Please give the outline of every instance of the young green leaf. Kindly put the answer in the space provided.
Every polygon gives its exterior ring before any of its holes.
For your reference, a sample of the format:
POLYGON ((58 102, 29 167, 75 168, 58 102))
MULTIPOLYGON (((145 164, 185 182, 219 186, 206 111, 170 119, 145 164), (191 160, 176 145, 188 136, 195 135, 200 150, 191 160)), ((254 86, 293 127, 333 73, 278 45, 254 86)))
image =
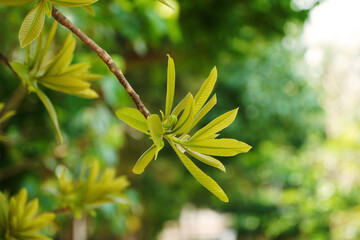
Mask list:
POLYGON ((173 59, 168 54, 168 63, 167 82, 167 90, 166 99, 165 116, 169 116, 170 115, 173 103, 174 96, 175 90, 175 67, 173 59))
POLYGON ((192 150, 190 148, 184 147, 185 150, 192 156, 198 160, 208 165, 212 166, 221 170, 221 171, 226 172, 224 165, 218 160, 210 156, 199 153, 192 150))
POLYGON ((188 93, 180 102, 173 110, 171 114, 172 115, 174 115, 178 117, 178 116, 182 110, 186 107, 189 100, 189 98, 193 98, 191 93, 188 93))
POLYGON ((150 162, 154 157, 156 152, 156 146, 154 145, 152 145, 147 151, 143 153, 143 154, 138 160, 132 170, 135 174, 139 174, 143 173, 144 170, 150 162))
POLYGON ((183 164, 196 180, 200 183, 212 193, 216 196, 222 201, 227 202, 229 201, 228 198, 224 192, 221 188, 216 182, 197 167, 191 160, 174 145, 174 143, 170 142, 170 144, 182 162, 183 164))
POLYGON ((0 123, 7 121, 8 119, 15 115, 15 111, 9 111, 5 112, 2 116, 0 114, 0 123))
POLYGON ((195 103, 195 113, 199 113, 198 112, 202 107, 205 103, 213 90, 215 84, 217 79, 217 71, 216 67, 214 67, 211 72, 208 78, 207 79, 203 84, 196 95, 194 99, 195 103))
POLYGON ((52 4, 48 1, 46 1, 45 10, 46 14, 48 17, 49 18, 53 17, 52 16, 52 4))
POLYGON ((149 131, 146 119, 141 113, 138 109, 132 108, 122 108, 120 109, 119 109, 115 112, 117 117, 123 121, 130 126, 146 134, 150 134, 149 131))
POLYGON ((147 119, 147 124, 153 141, 156 146, 155 159, 157 158, 157 153, 164 147, 164 143, 162 139, 164 131, 162 124, 158 115, 154 114, 151 114, 147 119))
POLYGON ((64 143, 63 142, 63 140, 59 125, 56 113, 54 108, 51 102, 47 96, 38 88, 36 86, 35 91, 36 93, 44 105, 47 110, 54 125, 55 126, 58 137, 60 144, 64 143))
POLYGON ((203 140, 191 141, 186 141, 182 142, 183 145, 191 149, 192 150, 203 154, 217 156, 233 156, 242 153, 248 152, 251 148, 252 147, 243 142, 235 140, 236 139, 201 139, 203 140))
POLYGON ((30 84, 30 79, 29 72, 26 66, 23 64, 19 62, 10 62, 11 67, 12 67, 17 74, 21 80, 23 85, 27 85, 30 84))
POLYGON ((53 75, 57 75, 63 72, 70 64, 73 58, 73 54, 75 49, 76 43, 75 38, 70 34, 69 34, 66 40, 64 45, 60 51, 52 61, 46 66, 46 70, 45 75, 49 76, 53 75))
POLYGON ((93 16, 95 16, 95 12, 92 6, 88 5, 84 6, 81 7, 88 13, 93 16))
POLYGON ((190 127, 185 134, 186 134, 193 129, 194 126, 210 111, 217 102, 216 93, 203 108, 197 113, 192 122, 190 127))
POLYGON ((174 127, 174 130, 170 132, 172 133, 175 134, 180 134, 186 131, 191 125, 194 115, 194 102, 191 94, 190 93, 190 97, 187 98, 187 100, 185 108, 180 118, 177 123, 174 127))
POLYGON ((47 36, 45 44, 43 49, 40 55, 38 67, 41 68, 44 58, 49 49, 50 46, 55 35, 58 23, 55 21, 54 21, 47 36))
POLYGON ((0 4, 3 4, 9 6, 21 6, 29 4, 35 1, 36 0, 0 0, 0 4))
POLYGON ((191 139, 192 140, 196 140, 208 138, 208 136, 210 136, 216 133, 229 126, 234 120, 237 114, 238 108, 233 110, 232 110, 218 117, 202 128, 195 133, 191 139))
POLYGON ((35 6, 28 14, 25 18, 21 26, 19 33, 19 38, 21 47, 23 48, 25 47, 37 38, 42 30, 45 20, 45 5, 46 1, 45 0, 41 0, 40 2, 35 5, 35 6))
POLYGON ((48 0, 53 4, 55 4, 68 7, 76 7, 90 5, 98 1, 99 0, 48 0))
POLYGON ((159 0, 161 3, 174 10, 174 9, 167 1, 163 0, 159 0))

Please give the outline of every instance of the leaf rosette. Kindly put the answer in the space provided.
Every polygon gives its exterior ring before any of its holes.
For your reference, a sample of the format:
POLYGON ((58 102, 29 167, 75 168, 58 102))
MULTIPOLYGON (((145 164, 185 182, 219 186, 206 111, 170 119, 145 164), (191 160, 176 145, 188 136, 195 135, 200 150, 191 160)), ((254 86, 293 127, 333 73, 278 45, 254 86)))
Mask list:
POLYGON ((52 222, 56 215, 52 213, 46 213, 38 214, 39 203, 37 198, 27 203, 27 193, 26 189, 22 189, 18 194, 10 198, 5 194, 0 191, 0 239, 9 240, 27 240, 31 239, 36 240, 50 240, 50 238, 44 236, 37 232, 47 225, 52 222))
POLYGON ((75 39, 70 33, 68 36, 63 46, 55 56, 50 52, 48 52, 55 35, 57 27, 57 22, 54 22, 46 38, 43 37, 43 31, 41 34, 36 43, 36 47, 33 54, 29 54, 29 50, 27 53, 26 60, 24 63, 15 61, 9 63, 21 80, 23 85, 27 87, 30 92, 35 92, 47 110, 56 129, 58 137, 60 143, 64 142, 63 141, 55 109, 50 100, 40 88, 39 84, 56 91, 65 93, 88 99, 98 98, 98 94, 93 90, 91 88, 91 83, 103 76, 89 73, 90 63, 80 63, 72 64, 76 43, 75 39))
POLYGON ((225 172, 225 166, 218 160, 212 156, 228 157, 247 152, 251 149, 251 146, 243 142, 233 139, 222 138, 218 139, 219 132, 230 125, 234 120, 237 114, 238 109, 232 110, 221 115, 191 135, 189 133, 196 125, 214 106, 218 102, 215 94, 208 100, 216 82, 217 78, 217 70, 214 66, 209 76, 203 84, 195 96, 189 93, 172 109, 175 90, 175 66, 172 58, 168 55, 167 88, 165 111, 161 113, 161 117, 155 113, 151 115, 146 119, 136 108, 121 108, 116 111, 116 116, 130 126, 144 133, 149 135, 153 142, 153 144, 138 160, 133 168, 133 172, 140 175, 152 160, 157 158, 158 153, 164 146, 164 139, 168 142, 175 152, 183 164, 196 180, 221 200, 228 203, 228 198, 219 185, 199 168, 197 167, 189 157, 190 156, 206 164, 219 169, 225 172))

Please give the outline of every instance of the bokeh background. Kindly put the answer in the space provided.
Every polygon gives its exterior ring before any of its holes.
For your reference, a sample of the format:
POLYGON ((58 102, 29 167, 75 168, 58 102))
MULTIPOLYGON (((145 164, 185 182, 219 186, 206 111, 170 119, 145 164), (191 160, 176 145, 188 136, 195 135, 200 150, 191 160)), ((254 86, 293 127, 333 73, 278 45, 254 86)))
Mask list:
MULTIPOLYGON (((10 142, 0 144, 0 189, 15 193, 22 187, 27 187, 31 197, 39 197, 44 210, 52 209, 54 201, 44 193, 43 184, 53 178, 56 166, 63 165, 75 171, 84 163, 99 159, 104 166, 112 166, 130 179, 131 185, 125 194, 132 203, 120 205, 110 204, 100 208, 96 217, 73 221, 68 215, 60 216, 48 231, 58 239, 70 239, 74 231, 87 231, 84 239, 165 240, 283 240, 298 239, 327 240, 360 239, 360 139, 359 134, 360 120, 360 2, 356 0, 195 0, 168 1, 176 10, 171 10, 155 0, 101 0, 94 5, 96 16, 91 16, 80 8, 58 8, 112 55, 151 112, 157 113, 165 104, 167 52, 174 58, 177 72, 175 101, 179 100, 189 91, 195 93, 214 66, 218 67, 219 77, 215 89, 219 102, 202 124, 225 112, 239 106, 239 113, 234 123, 221 136, 239 139, 253 146, 249 153, 222 159, 227 169, 226 174, 201 164, 203 169, 221 185, 229 197, 230 203, 222 203, 192 178, 168 146, 141 176, 130 172, 136 160, 150 146, 151 141, 116 118, 114 112, 118 107, 134 106, 125 91, 94 53, 78 40, 74 62, 86 61, 92 64, 92 72, 104 75, 94 86, 101 97, 97 100, 85 100, 44 89, 55 105, 66 144, 58 146, 55 132, 43 105, 34 94, 28 95, 4 130, 10 142)), ((0 5, 0 51, 13 60, 22 60, 23 52, 19 47, 17 33, 28 7, 11 8, 0 5)), ((0 69, 0 101, 7 101, 20 83, 2 63, 0 69)), ((60 27, 57 36, 58 49, 68 33, 68 30, 60 27)), ((46 19, 48 28, 52 20, 46 19)))

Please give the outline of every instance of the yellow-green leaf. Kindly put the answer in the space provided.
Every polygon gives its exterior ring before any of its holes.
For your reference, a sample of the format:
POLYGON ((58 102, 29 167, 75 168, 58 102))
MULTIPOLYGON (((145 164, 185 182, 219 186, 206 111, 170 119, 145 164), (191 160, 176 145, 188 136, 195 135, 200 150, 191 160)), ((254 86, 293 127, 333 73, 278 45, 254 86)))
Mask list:
POLYGON ((154 157, 156 152, 156 146, 154 145, 152 145, 138 160, 132 170, 135 174, 139 174, 143 173, 144 170, 150 162, 154 157))
POLYGON ((171 112, 174 97, 175 89, 175 67, 173 59, 168 54, 168 61, 167 80, 167 90, 166 99, 165 116, 169 116, 171 112))
POLYGON ((35 88, 35 91, 38 96, 44 105, 49 114, 52 121, 55 127, 60 144, 64 143, 63 142, 63 139, 61 133, 58 121, 56 112, 51 102, 47 96, 38 88, 35 88))
POLYGON ((192 150, 203 154, 217 156, 233 156, 242 153, 248 152, 251 148, 252 147, 243 142, 233 139, 229 139, 223 138, 225 139, 205 139, 193 141, 186 141, 182 142, 182 144, 192 149, 192 150))
POLYGON ((177 122, 178 123, 174 126, 174 130, 172 131, 171 132, 175 134, 180 134, 186 131, 191 125, 194 115, 194 103, 192 95, 190 94, 186 102, 185 108, 180 118, 177 122))
POLYGON ((0 123, 4 122, 6 121, 14 115, 15 115, 15 111, 9 111, 5 112, 1 117, 0 115, 0 123))
POLYGON ((45 56, 48 51, 54 37, 56 32, 57 26, 58 25, 57 21, 54 21, 47 36, 45 44, 40 56, 39 61, 39 67, 42 67, 42 64, 45 56))
POLYGON ((144 133, 149 134, 150 134, 149 131, 146 119, 141 113, 138 109, 132 108, 123 108, 119 109, 115 112, 117 117, 123 121, 130 126, 144 133))
POLYGON ((93 16, 95 16, 95 12, 92 6, 88 5, 84 6, 81 7, 88 13, 93 16))
POLYGON ((147 119, 147 124, 153 141, 156 146, 155 159, 157 158, 157 153, 164 147, 164 143, 162 139, 164 131, 162 124, 158 115, 156 114, 151 114, 147 119))
POLYGON ((76 7, 90 5, 98 1, 99 0, 51 0, 49 1, 53 4, 55 4, 68 7, 76 7))
POLYGON ((28 85, 30 83, 30 79, 29 72, 25 65, 19 62, 10 62, 10 64, 13 69, 17 74, 21 80, 23 85, 28 85))
POLYGON ((29 4, 35 1, 36 0, 0 0, 0 4, 3 4, 9 6, 21 6, 29 4))
POLYGON ((48 76, 57 75, 63 72, 70 64, 73 58, 73 53, 75 49, 76 43, 75 38, 70 34, 69 34, 66 40, 64 45, 60 51, 56 56, 46 67, 45 77, 46 76, 48 76))
POLYGON ((187 169, 199 183, 200 183, 207 189, 216 196, 222 201, 227 202, 229 201, 228 198, 224 192, 221 188, 216 182, 197 167, 191 160, 174 145, 174 143, 170 142, 171 145, 174 150, 182 162, 183 164, 187 169))
POLYGON ((196 124, 210 111, 217 102, 216 93, 203 108, 197 113, 192 122, 190 127, 187 132, 191 131, 196 124))
POLYGON ((183 148, 192 156, 198 160, 206 164, 214 167, 219 169, 224 172, 226 172, 226 170, 223 164, 218 160, 210 156, 199 153, 194 151, 190 148, 186 147, 183 148))
POLYGON ((25 18, 22 24, 19 32, 19 36, 20 44, 22 48, 26 46, 36 39, 39 36, 44 24, 45 18, 45 0, 42 0, 42 1, 35 5, 35 6, 28 14, 25 18))
POLYGON ((217 133, 228 126, 233 122, 236 117, 238 109, 237 107, 236 109, 235 109, 223 114, 212 121, 204 127, 199 130, 195 133, 191 139, 192 140, 196 140, 208 138, 208 136, 210 136, 216 133, 217 133))
POLYGON ((189 100, 189 98, 193 98, 191 94, 192 93, 188 93, 180 102, 173 110, 171 114, 172 115, 174 115, 178 117, 178 116, 182 110, 186 107, 189 100))
POLYGON ((48 1, 46 1, 45 10, 46 14, 48 17, 49 18, 53 17, 52 16, 52 4, 48 1))
POLYGON ((174 9, 167 1, 163 0, 159 0, 161 3, 174 10, 174 9))
POLYGON ((205 82, 203 84, 196 95, 194 99, 195 103, 195 113, 199 113, 198 112, 203 106, 207 100, 213 90, 215 84, 217 79, 217 71, 216 67, 214 67, 211 72, 209 76, 205 82))
POLYGON ((94 90, 90 89, 84 89, 86 90, 82 90, 78 92, 73 93, 69 93, 71 94, 79 97, 85 98, 92 99, 98 98, 99 96, 94 90))

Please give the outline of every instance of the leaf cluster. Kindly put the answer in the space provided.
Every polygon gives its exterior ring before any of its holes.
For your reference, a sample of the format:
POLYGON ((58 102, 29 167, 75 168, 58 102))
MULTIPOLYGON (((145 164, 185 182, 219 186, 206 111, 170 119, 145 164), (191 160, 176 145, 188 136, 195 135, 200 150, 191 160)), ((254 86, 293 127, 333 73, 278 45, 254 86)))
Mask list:
POLYGON ((181 161, 187 169, 194 177, 199 182, 222 201, 228 202, 227 196, 217 183, 196 166, 192 161, 185 153, 206 164, 225 171, 225 168, 221 162, 212 156, 232 156, 249 151, 251 147, 245 143, 232 139, 223 138, 218 140, 219 132, 231 124, 234 120, 237 113, 237 108, 221 115, 196 132, 192 136, 188 134, 196 125, 213 107, 217 103, 216 94, 208 101, 217 79, 217 71, 215 67, 194 97, 189 92, 173 110, 172 108, 175 90, 175 66, 172 58, 168 55, 167 89, 165 113, 161 111, 161 120, 159 115, 155 114, 150 115, 147 119, 136 109, 132 108, 122 108, 116 111, 116 115, 122 120, 130 126, 144 133, 149 135, 154 144, 139 158, 132 171, 137 174, 141 174, 152 159, 157 158, 158 153, 164 146, 164 139, 167 140, 181 161))
POLYGON ((58 168, 56 172, 57 176, 57 180, 56 183, 50 183, 46 186, 46 190, 57 199, 61 208, 69 209, 77 217, 81 217, 83 213, 87 212, 93 215, 95 214, 94 208, 96 208, 104 204, 113 202, 122 203, 126 202, 122 195, 123 192, 129 184, 128 179, 124 176, 116 177, 116 171, 112 168, 106 168, 101 175, 100 170, 99 162, 95 161, 93 165, 87 171, 84 167, 77 180, 73 178, 65 167, 58 168))
POLYGON ((0 239, 11 240, 47 240, 50 239, 38 233, 39 230, 53 221, 55 214, 51 213, 46 213, 38 214, 39 203, 37 198, 27 203, 27 193, 26 189, 22 189, 18 194, 10 198, 4 193, 0 192, 0 239))
POLYGON ((94 13, 90 5, 98 1, 99 0, 0 0, 0 4, 3 4, 9 6, 21 6, 30 4, 36 1, 36 3, 24 19, 19 32, 19 37, 20 45, 22 48, 28 45, 39 37, 44 25, 45 21, 45 14, 51 19, 52 11, 52 4, 69 7, 83 7, 87 12, 94 13))
POLYGON ((35 51, 32 55, 28 50, 25 63, 17 62, 11 62, 10 64, 21 80, 24 86, 27 86, 30 92, 35 92, 46 108, 56 129, 60 143, 62 143, 62 137, 55 110, 50 100, 39 87, 40 84, 53 90, 69 94, 84 98, 97 98, 98 94, 94 90, 90 89, 92 81, 101 78, 101 75, 93 74, 89 73, 90 63, 83 63, 71 64, 73 59, 76 42, 73 36, 69 34, 63 46, 57 54, 54 57, 51 52, 48 52, 55 35, 57 27, 57 22, 54 22, 46 38, 41 34, 37 41, 35 51))

